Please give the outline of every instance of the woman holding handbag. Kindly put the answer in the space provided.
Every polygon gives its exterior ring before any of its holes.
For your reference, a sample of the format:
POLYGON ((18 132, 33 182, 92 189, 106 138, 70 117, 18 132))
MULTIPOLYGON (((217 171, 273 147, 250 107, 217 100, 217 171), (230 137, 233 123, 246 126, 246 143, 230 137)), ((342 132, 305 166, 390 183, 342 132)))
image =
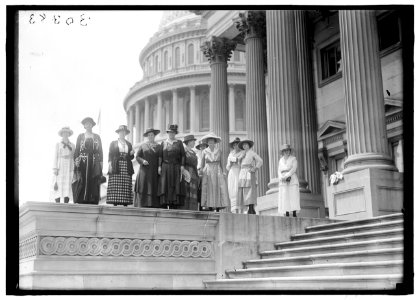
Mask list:
POLYGON ((69 136, 73 135, 73 131, 68 127, 63 127, 58 133, 62 138, 61 142, 57 143, 55 148, 54 163, 53 169, 54 175, 53 197, 56 203, 60 203, 61 199, 63 198, 64 203, 69 203, 70 200, 73 200, 72 190, 71 186, 73 177, 74 167, 73 155, 75 150, 75 145, 69 141, 69 136))
POLYGON ((106 203, 115 205, 113 206, 122 205, 126 206, 133 204, 132 176, 134 173, 132 162, 134 158, 134 151, 130 142, 125 139, 125 136, 130 133, 126 125, 121 125, 116 131, 119 136, 118 140, 111 142, 109 150, 109 168, 108 166, 109 181, 107 191, 107 196, 106 203))

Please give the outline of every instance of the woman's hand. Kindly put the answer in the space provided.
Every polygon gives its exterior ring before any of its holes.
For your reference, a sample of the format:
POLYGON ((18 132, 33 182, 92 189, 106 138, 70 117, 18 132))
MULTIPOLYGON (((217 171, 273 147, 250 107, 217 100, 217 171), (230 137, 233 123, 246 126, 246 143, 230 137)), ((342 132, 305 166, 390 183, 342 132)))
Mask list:
POLYGON ((143 163, 143 165, 148 166, 149 165, 148 161, 144 160, 143 161, 142 165, 143 163))
POLYGON ((161 175, 161 166, 159 166, 158 169, 158 175, 161 175))
POLYGON ((180 169, 182 173, 184 170, 184 166, 180 166, 182 167, 180 169))
POLYGON ((131 150, 130 155, 134 155, 135 153, 135 151, 133 150, 131 150))
POLYGON ((79 167, 80 163, 80 157, 78 157, 75 159, 75 163, 76 167, 79 167))
POLYGON ((111 175, 112 172, 112 164, 113 163, 109 162, 108 171, 111 175))

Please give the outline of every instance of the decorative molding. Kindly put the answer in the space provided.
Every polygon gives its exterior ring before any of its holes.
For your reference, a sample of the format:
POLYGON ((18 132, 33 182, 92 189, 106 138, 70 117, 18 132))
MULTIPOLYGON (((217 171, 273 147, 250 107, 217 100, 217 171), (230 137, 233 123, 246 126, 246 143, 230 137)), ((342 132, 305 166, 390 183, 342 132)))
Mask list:
POLYGON ((32 232, 31 233, 27 235, 19 241, 19 260, 25 259, 26 258, 33 257, 37 255, 38 235, 35 234, 37 233, 32 232))
POLYGON ((345 122, 330 120, 328 120, 322 125, 318 131, 318 132, 317 136, 319 140, 323 140, 329 137, 329 136, 337 134, 346 131, 346 126, 345 122))
POLYGON ((211 242, 205 241, 190 241, 168 240, 154 240, 128 239, 85 237, 81 238, 71 237, 56 237, 46 236, 40 238, 39 247, 40 255, 50 255, 89 256, 102 256, 141 257, 177 257, 208 258, 213 256, 213 247, 211 242))
POLYGON ((236 42, 233 41, 226 38, 221 38, 212 36, 210 40, 204 42, 201 46, 201 50, 208 59, 209 63, 222 62, 228 62, 231 56, 232 52, 236 46, 236 42))

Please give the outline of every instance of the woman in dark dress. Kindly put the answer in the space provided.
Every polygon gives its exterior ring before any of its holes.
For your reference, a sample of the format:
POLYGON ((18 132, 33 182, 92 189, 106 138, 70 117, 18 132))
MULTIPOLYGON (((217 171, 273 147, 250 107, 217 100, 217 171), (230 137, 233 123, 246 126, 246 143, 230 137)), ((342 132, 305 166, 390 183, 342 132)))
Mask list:
POLYGON ((147 142, 141 144, 136 156, 136 159, 140 165, 135 184, 135 196, 134 207, 147 207, 160 208, 160 201, 158 197, 158 187, 159 175, 158 177, 159 160, 161 160, 162 151, 161 145, 155 142, 155 136, 160 133, 160 130, 150 128, 146 130, 143 136, 148 138, 147 142))
POLYGON ((174 124, 175 125, 169 125, 169 129, 167 131, 169 138, 161 143, 162 149, 162 158, 161 167, 159 167, 160 175, 159 186, 159 190, 158 194, 160 198, 160 206, 166 208, 177 208, 184 204, 184 191, 181 184, 181 174, 184 169, 185 151, 181 141, 176 139, 175 137, 178 132, 178 126, 174 124))
POLYGON ((86 132, 79 135, 77 139, 76 148, 74 153, 75 167, 75 175, 73 179, 73 193, 74 203, 85 204, 98 204, 100 199, 100 186, 102 174, 103 162, 103 155, 101 139, 99 135, 92 132, 92 128, 96 125, 92 118, 88 117, 81 122, 86 130, 86 132))
POLYGON ((115 205, 113 206, 122 205, 126 206, 133 204, 132 176, 134 173, 132 162, 134 158, 134 151, 130 142, 125 139, 125 136, 130 133, 126 125, 121 125, 116 131, 119 136, 118 140, 111 142, 109 150, 109 168, 108 166, 109 181, 107 191, 107 196, 106 203, 115 205))
POLYGON ((197 169, 198 159, 196 154, 193 149, 196 140, 193 135, 186 135, 183 142, 186 146, 185 151, 185 168, 181 178, 183 178, 182 183, 185 188, 185 194, 184 205, 180 207, 180 209, 191 210, 198 210, 198 190, 199 178, 197 169))

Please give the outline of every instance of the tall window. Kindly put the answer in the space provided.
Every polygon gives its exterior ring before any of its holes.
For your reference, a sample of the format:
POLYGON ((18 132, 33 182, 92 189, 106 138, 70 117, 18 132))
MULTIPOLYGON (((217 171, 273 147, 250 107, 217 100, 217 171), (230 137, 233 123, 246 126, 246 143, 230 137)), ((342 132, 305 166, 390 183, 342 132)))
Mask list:
POLYGON ((159 57, 157 56, 155 56, 155 61, 154 68, 156 74, 158 71, 158 67, 159 57))
POLYGON ((204 89, 199 95, 200 107, 200 131, 208 131, 210 128, 210 108, 209 97, 209 93, 208 89, 204 89))
POLYGON ((321 62, 321 80, 325 80, 334 76, 341 72, 341 51, 340 42, 339 40, 325 47, 320 50, 321 62))
POLYGON ((246 105, 244 89, 243 91, 240 87, 235 90, 235 97, 234 101, 235 105, 235 129, 238 131, 245 131, 246 129, 245 118, 246 120, 246 105))
POLYGON ((194 46, 193 44, 189 44, 188 47, 188 55, 187 64, 190 65, 194 64, 194 46))
POLYGON ((167 71, 168 69, 168 51, 165 51, 163 57, 163 71, 167 71))
POLYGON ((380 51, 388 48, 399 43, 401 40, 400 23, 398 14, 395 12, 393 12, 378 18, 377 22, 379 39, 379 49, 380 51))
POLYGON ((234 55, 233 59, 235 62, 239 62, 240 60, 240 52, 236 50, 235 52, 234 50, 234 55))
POLYGON ((180 48, 178 47, 176 48, 175 49, 175 68, 179 68, 180 66, 180 48))

